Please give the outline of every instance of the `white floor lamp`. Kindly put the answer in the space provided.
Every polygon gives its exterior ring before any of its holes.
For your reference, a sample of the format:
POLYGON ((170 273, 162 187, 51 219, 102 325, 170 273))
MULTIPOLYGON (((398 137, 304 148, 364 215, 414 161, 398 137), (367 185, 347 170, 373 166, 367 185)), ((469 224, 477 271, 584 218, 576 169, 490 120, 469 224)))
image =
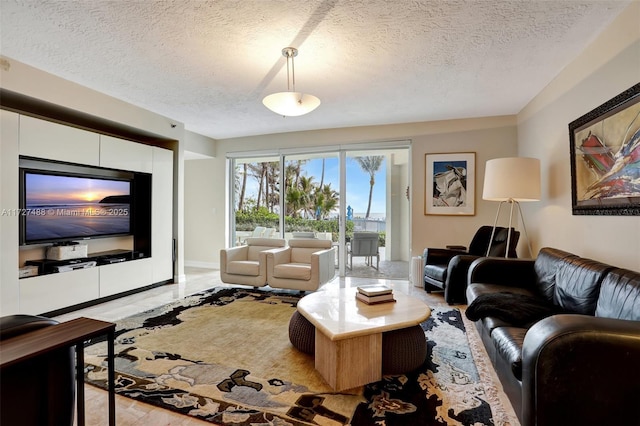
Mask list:
POLYGON ((504 203, 510 203, 510 211, 507 244, 504 257, 508 257, 510 246, 514 206, 518 205, 524 233, 527 240, 530 255, 533 257, 530 241, 527 234, 524 218, 519 202, 539 201, 541 196, 540 173, 540 161, 534 158, 516 157, 491 159, 486 162, 485 175, 483 191, 483 200, 500 201, 496 215, 487 254, 488 256, 494 236, 501 209, 504 203))

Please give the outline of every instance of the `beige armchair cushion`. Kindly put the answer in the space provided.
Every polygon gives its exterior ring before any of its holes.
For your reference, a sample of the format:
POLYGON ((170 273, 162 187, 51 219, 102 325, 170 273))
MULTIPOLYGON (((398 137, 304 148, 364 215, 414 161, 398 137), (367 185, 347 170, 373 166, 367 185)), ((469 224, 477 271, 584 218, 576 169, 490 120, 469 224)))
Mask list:
POLYGON ((277 278, 284 278, 302 280, 310 280, 311 276, 311 265, 303 263, 286 263, 288 264, 275 265, 274 268, 273 276, 277 278))
POLYGON ((246 260, 248 261, 234 261, 228 262, 227 267, 227 274, 234 274, 250 276, 257 276, 260 274, 259 261, 246 260))

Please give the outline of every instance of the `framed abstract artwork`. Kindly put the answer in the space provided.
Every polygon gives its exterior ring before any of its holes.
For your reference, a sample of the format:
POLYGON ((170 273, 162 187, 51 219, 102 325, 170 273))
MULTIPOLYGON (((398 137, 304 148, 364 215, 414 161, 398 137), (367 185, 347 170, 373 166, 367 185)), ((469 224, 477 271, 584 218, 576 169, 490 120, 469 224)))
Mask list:
POLYGON ((443 154, 425 154, 425 200, 424 211, 425 215, 475 215, 475 153, 445 153, 443 154))
POLYGON ((640 83, 639 83, 579 118, 569 124, 571 168, 572 210, 573 215, 640 215, 640 83))

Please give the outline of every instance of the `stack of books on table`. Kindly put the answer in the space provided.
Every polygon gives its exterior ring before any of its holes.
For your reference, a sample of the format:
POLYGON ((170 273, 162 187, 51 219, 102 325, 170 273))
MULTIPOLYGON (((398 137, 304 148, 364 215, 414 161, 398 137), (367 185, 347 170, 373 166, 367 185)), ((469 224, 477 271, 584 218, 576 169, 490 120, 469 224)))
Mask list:
POLYGON ((393 295, 392 289, 386 286, 382 285, 371 285, 369 286, 361 286, 357 287, 356 299, 361 301, 367 304, 377 304, 382 303, 395 302, 393 295))

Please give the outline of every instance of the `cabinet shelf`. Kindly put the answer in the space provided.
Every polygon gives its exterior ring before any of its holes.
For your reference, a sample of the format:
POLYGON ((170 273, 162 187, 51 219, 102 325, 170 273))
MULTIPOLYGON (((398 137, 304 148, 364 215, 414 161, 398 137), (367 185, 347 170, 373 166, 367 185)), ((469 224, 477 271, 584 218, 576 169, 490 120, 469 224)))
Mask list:
POLYGON ((24 263, 28 265, 38 266, 38 276, 64 272, 59 270, 59 268, 69 267, 68 271, 79 269, 84 269, 82 266, 88 262, 95 262, 95 265, 88 267, 107 265, 150 257, 138 251, 122 250, 110 250, 91 254, 87 257, 64 260, 53 260, 47 259, 29 260, 24 263), (77 268, 73 267, 77 264, 77 268))

